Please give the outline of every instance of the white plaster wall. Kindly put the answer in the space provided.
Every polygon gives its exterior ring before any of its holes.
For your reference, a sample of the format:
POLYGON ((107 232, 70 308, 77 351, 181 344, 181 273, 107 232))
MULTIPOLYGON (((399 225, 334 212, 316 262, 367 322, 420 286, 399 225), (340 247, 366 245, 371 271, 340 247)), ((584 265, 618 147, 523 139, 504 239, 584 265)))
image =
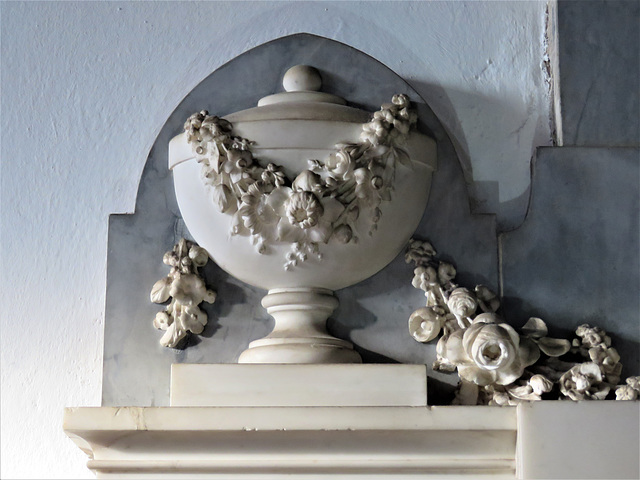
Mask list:
POLYGON ((151 3, 113 2, 1 2, 1 23, 1 238, 1 473, 3 478, 93 478, 84 465, 87 458, 62 434, 62 407, 99 405, 108 213, 132 211, 138 183, 149 149, 166 118, 183 97, 211 71, 245 50, 284 35, 305 31, 339 40, 372 55, 406 78, 447 126, 474 181, 475 201, 480 210, 499 212, 505 224, 516 223, 525 211, 530 156, 535 146, 550 144, 550 100, 543 71, 545 2, 457 2, 324 2, 277 3, 267 2, 151 3))

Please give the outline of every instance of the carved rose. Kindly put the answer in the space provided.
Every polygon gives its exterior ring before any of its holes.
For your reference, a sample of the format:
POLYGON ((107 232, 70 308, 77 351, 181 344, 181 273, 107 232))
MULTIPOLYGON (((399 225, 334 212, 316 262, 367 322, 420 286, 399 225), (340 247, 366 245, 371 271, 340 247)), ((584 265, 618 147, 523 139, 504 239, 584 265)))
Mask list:
POLYGON ((329 173, 338 178, 348 178, 353 171, 355 166, 355 163, 347 152, 342 150, 329 155, 325 163, 326 168, 328 169, 329 173))
POLYGON ((524 368, 536 362, 540 354, 538 349, 534 343, 520 337, 512 327, 504 323, 496 324, 497 317, 493 314, 479 314, 467 329, 454 331, 449 337, 444 337, 438 342, 437 351, 438 355, 457 367, 460 377, 464 380, 483 386, 492 384, 507 385, 515 381, 523 374, 524 368))
POLYGON ((575 401, 596 399, 601 400, 605 398, 609 392, 610 388, 608 385, 602 383, 602 374, 598 365, 592 362, 587 362, 575 366, 560 377, 559 383, 561 394, 575 401))
POLYGON ((440 332, 445 319, 445 317, 437 312, 434 308, 422 307, 412 313, 408 321, 409 331, 413 338, 422 343, 426 343, 436 338, 440 332))

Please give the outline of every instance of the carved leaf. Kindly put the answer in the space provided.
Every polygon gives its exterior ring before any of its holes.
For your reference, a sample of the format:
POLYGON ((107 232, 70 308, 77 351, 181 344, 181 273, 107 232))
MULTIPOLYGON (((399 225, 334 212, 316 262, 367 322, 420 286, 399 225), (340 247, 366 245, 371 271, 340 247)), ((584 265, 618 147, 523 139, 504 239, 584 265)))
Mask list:
POLYGON ((522 328, 522 332, 526 335, 535 338, 540 338, 544 337, 548 334, 548 330, 546 324, 542 319, 535 317, 531 317, 522 328))
POLYGON ((411 160, 409 156, 405 150, 400 148, 393 148, 392 150, 394 154, 395 158, 395 160, 401 164, 402 165, 407 167, 412 168, 412 165, 411 160))
POLYGON ((170 325, 165 333, 162 337, 160 341, 162 346, 171 348, 175 348, 181 340, 185 337, 187 333, 185 330, 178 328, 176 321, 170 325))
POLYGON ((228 213, 233 214, 237 209, 237 202, 230 189, 226 185, 222 184, 218 184, 211 188, 211 192, 213 202, 221 213, 228 213))
POLYGON ((156 282, 152 288, 150 295, 150 300, 154 303, 164 303, 169 299, 172 280, 170 277, 166 277, 156 282))
POLYGON ((537 343, 541 351, 547 355, 551 357, 557 357, 561 356, 565 354, 570 350, 571 346, 570 342, 565 339, 559 339, 553 338, 545 337, 538 340, 537 343))

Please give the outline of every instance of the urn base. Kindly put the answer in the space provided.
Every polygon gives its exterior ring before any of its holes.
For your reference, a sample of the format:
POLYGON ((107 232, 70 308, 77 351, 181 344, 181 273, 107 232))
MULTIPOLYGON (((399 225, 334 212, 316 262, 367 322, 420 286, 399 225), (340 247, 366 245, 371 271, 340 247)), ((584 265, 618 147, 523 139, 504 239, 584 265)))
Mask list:
POLYGON ((259 364, 276 363, 283 364, 362 363, 361 358, 350 342, 334 337, 326 331, 326 320, 338 305, 338 301, 331 290, 315 288, 283 288, 281 289, 271 289, 262 301, 262 305, 275 320, 275 326, 272 332, 264 338, 251 342, 248 349, 240 355, 238 363, 259 364))

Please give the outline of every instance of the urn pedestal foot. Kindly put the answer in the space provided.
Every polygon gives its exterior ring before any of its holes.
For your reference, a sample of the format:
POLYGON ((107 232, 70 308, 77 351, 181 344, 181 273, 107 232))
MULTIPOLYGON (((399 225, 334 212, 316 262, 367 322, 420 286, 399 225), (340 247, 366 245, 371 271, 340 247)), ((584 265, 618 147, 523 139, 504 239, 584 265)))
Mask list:
POLYGON ((361 358, 350 342, 333 337, 326 331, 326 321, 338 305, 338 301, 331 290, 315 288, 284 288, 273 289, 262 299, 262 305, 275 320, 275 327, 268 336, 250 343, 249 348, 240 355, 238 363, 271 363, 300 364, 361 363, 361 358))

